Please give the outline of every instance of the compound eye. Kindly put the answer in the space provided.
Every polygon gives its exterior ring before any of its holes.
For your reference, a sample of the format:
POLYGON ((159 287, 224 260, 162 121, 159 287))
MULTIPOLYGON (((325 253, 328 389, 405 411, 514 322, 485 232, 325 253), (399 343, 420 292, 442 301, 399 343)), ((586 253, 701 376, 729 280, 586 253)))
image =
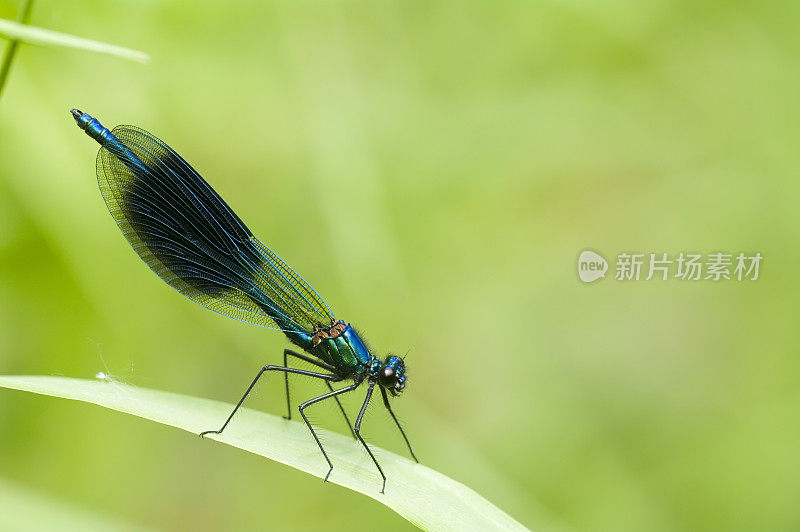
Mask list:
POLYGON ((379 379, 381 384, 388 387, 395 385, 395 369, 389 366, 384 366, 381 370, 379 374, 379 379))

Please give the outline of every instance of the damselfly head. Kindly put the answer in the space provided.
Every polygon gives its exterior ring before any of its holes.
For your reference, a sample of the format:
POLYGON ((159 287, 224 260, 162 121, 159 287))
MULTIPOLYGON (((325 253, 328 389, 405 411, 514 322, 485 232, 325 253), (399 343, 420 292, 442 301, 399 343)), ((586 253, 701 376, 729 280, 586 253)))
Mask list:
POLYGON ((407 382, 407 378, 405 372, 405 366, 403 360, 399 357, 394 355, 390 355, 378 372, 377 378, 380 385, 391 392, 395 397, 404 390, 407 382))

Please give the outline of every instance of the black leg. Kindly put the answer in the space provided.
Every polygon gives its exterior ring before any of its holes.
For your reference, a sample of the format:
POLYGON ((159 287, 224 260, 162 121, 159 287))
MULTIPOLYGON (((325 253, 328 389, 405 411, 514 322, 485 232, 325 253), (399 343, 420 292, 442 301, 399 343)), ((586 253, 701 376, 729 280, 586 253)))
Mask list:
MULTIPOLYGON (((352 436, 355 438, 355 432, 353 427, 338 397, 339 396, 334 396, 334 400, 335 400, 345 420, 350 431, 352 436)), ((326 381, 326 384, 330 391, 333 391, 333 388, 330 383, 326 381)))
MULTIPOLYGON (((322 362, 297 352, 288 349, 284 349, 284 366, 288 368, 288 356, 293 356, 310 363, 327 371, 334 372, 334 368, 322 362)), ((287 415, 284 419, 291 419, 290 395, 288 374, 288 373, 284 373, 286 390, 287 408, 287 415)))
POLYGON ((372 395, 375 384, 375 381, 370 380, 366 396, 363 404, 356 420, 354 431, 357 437, 364 447, 375 464, 383 480, 382 488, 380 493, 385 493, 386 477, 381 467, 370 449, 360 434, 360 430, 362 419, 372 395))
POLYGON ((323 455, 329 466, 329 470, 323 481, 327 481, 329 476, 332 472, 333 466, 316 433, 306 416, 304 412, 304 408, 328 398, 352 391, 361 384, 357 381, 356 383, 309 400, 299 405, 299 411, 302 417, 313 436, 323 455))
POLYGON ((211 430, 200 433, 201 438, 206 434, 213 433, 220 434, 227 426, 239 408, 243 403, 263 373, 267 371, 282 371, 286 373, 295 373, 334 382, 341 380, 335 375, 326 374, 313 372, 301 369, 292 368, 270 365, 265 365, 256 376, 225 422, 219 430, 211 430))
POLYGON ((387 393, 385 389, 381 387, 381 391, 385 407, 386 407, 398 428, 408 447, 411 455, 414 460, 418 463, 420 462, 415 455, 412 448, 410 443, 404 431, 397 418, 391 409, 387 393))
MULTIPOLYGON (((293 356, 328 371, 335 372, 335 368, 308 356, 288 349, 284 349, 284 366, 288 366, 288 356, 293 356)), ((285 419, 291 419, 291 410, 290 395, 288 373, 284 373, 285 377, 287 408, 287 415, 285 419)), ((351 423, 338 397, 339 396, 333 396, 345 420, 352 435, 355 439, 355 434, 351 423)), ((332 385, 326 380, 326 384, 330 391, 334 391, 332 385)))

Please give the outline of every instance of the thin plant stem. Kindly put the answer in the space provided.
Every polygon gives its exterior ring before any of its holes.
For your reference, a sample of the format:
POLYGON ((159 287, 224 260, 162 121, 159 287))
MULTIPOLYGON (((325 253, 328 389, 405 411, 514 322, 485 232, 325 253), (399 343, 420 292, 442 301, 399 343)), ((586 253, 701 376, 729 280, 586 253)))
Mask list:
MULTIPOLYGON (((20 41, 16 40, 11 40, 6 49, 0 69, 0 95, 1 97, 13 59, 20 41)), ((21 23, 25 23, 29 20, 31 9, 32 11, 33 0, 23 0, 16 20, 21 23)))

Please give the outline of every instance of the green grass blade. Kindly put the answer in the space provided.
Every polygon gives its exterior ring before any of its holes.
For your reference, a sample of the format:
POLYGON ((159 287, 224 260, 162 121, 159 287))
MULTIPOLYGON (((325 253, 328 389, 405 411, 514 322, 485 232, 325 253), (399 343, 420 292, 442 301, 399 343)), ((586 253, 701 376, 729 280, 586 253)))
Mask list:
POLYGON ((4 19, 0 19, 0 36, 10 39, 32 44, 48 46, 59 46, 107 54, 122 58, 145 63, 149 61, 149 56, 142 52, 122 47, 49 30, 4 19))
MULTIPOLYGON (((0 64, 0 94, 1 96, 5 85, 16 50, 19 44, 19 40, 11 40, 8 44, 3 59, 2 64, 0 64)), ((24 24, 28 21, 32 8, 33 0, 24 0, 18 14, 17 22, 24 24)))
MULTIPOLYGON (((418 527, 428 530, 526 530, 523 526, 471 489, 431 469, 388 451, 376 448, 388 478, 385 495, 379 493, 380 477, 360 445, 351 438, 333 433, 325 433, 325 446, 335 466, 329 481, 366 495, 387 506, 418 527)), ((195 433, 218 427, 231 411, 233 405, 199 398, 135 387, 114 382, 38 376, 0 376, 0 387, 9 388, 92 403, 195 433)), ((275 416, 242 408, 234 420, 222 435, 208 437, 285 464, 323 479, 328 467, 304 425, 275 416)))

